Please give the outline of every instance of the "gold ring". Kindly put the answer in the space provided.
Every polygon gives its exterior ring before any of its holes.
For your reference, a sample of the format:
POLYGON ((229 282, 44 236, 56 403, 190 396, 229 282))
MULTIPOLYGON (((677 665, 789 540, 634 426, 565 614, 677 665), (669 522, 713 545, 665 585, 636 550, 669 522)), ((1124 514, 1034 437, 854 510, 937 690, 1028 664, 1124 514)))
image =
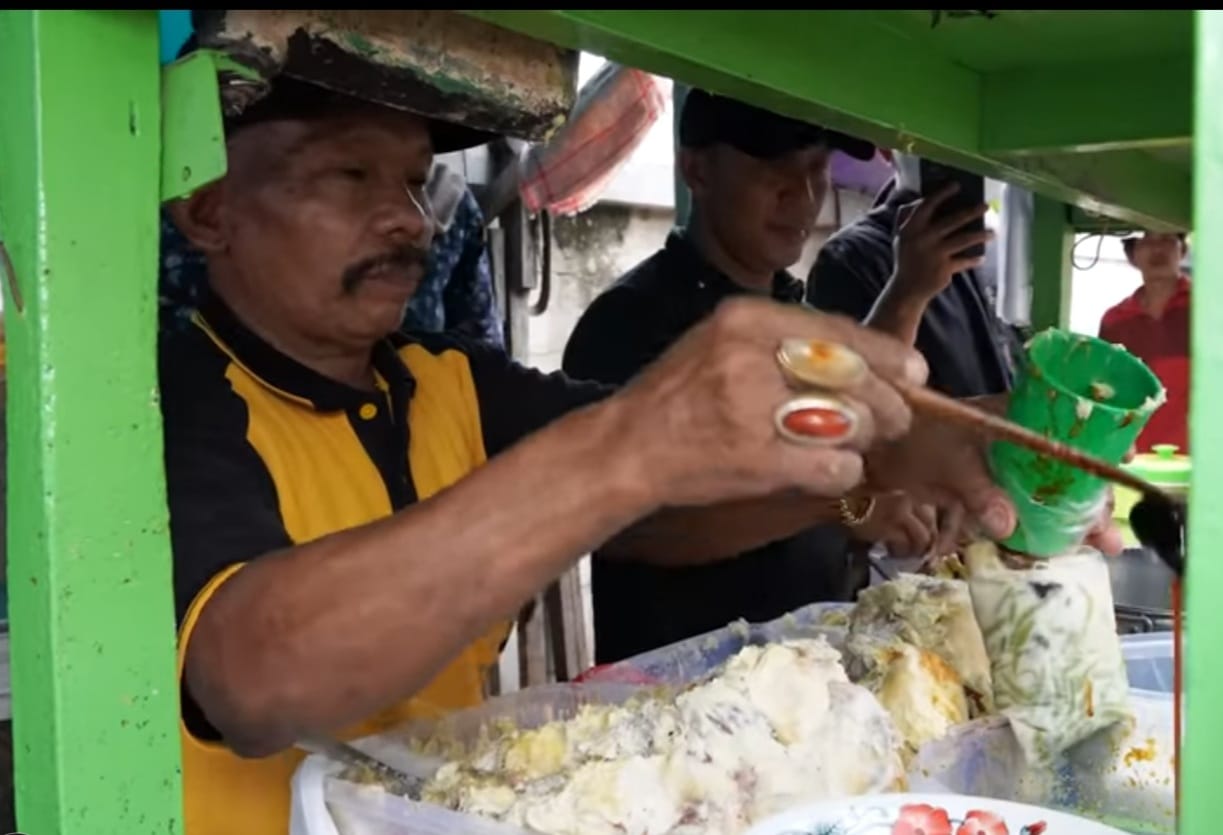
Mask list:
POLYGON ((805 446, 828 447, 843 445, 855 438, 861 422, 859 415, 840 398, 813 393, 786 400, 774 413, 774 424, 779 434, 788 441, 805 446))

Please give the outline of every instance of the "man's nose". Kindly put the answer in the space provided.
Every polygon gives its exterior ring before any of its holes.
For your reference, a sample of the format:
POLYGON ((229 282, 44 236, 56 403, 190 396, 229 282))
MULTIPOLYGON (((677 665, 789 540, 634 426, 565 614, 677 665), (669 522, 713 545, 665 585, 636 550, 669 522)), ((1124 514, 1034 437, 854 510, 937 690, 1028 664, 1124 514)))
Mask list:
POLYGON ((375 222, 377 232, 388 237, 408 240, 420 246, 428 246, 434 234, 435 220, 428 196, 423 189, 415 189, 409 184, 401 183, 384 190, 375 222))

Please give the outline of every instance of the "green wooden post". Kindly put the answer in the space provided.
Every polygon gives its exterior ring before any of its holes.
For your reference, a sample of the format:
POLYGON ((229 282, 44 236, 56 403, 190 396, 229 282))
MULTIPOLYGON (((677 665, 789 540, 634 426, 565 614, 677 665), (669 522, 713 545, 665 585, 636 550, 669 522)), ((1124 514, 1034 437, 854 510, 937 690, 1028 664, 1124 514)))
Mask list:
POLYGON ((1037 194, 1034 198, 1034 211, 1031 230, 1031 264, 1032 282, 1031 325, 1036 330, 1052 327, 1064 328, 1068 326, 1072 280, 1071 252, 1073 237, 1065 205, 1059 202, 1037 194))
POLYGON ((1219 665, 1213 638, 1223 634, 1223 608, 1218 597, 1223 587, 1223 564, 1215 555, 1223 538, 1223 517, 1216 505, 1223 492, 1223 444, 1213 430, 1223 425, 1223 397, 1212 372, 1223 366, 1223 333, 1219 329, 1218 312, 1223 309, 1223 180, 1223 115, 1218 102, 1223 90, 1223 10, 1197 10, 1196 53, 1194 296, 1191 313, 1191 348, 1192 364, 1190 429, 1194 471, 1190 511, 1189 556, 1185 583, 1187 636, 1184 665, 1186 688, 1186 726, 1182 764, 1182 805, 1178 831, 1188 834, 1216 832, 1223 817, 1223 795, 1218 786, 1218 749, 1223 740, 1223 666, 1219 665))
POLYGON ((13 269, 5 271, 9 409, 8 580, 12 629, 12 668, 18 820, 24 831, 38 835, 121 835, 182 832, 175 638, 156 370, 156 275, 160 178, 160 83, 156 11, 16 11, 0 12, 0 73, 6 92, 0 112, 0 229, 13 269))

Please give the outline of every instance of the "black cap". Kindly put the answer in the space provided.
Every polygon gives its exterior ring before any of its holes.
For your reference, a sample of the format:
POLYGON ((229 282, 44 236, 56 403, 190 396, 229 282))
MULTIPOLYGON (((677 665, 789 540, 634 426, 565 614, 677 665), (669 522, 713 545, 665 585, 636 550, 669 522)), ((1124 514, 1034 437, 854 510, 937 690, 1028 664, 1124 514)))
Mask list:
POLYGON ((865 161, 873 158, 877 150, 873 144, 837 131, 788 117, 726 97, 713 94, 703 90, 692 89, 685 98, 680 120, 679 140, 682 147, 699 148, 718 143, 728 144, 749 155, 764 159, 771 159, 802 148, 818 145, 841 151, 854 158, 865 161))

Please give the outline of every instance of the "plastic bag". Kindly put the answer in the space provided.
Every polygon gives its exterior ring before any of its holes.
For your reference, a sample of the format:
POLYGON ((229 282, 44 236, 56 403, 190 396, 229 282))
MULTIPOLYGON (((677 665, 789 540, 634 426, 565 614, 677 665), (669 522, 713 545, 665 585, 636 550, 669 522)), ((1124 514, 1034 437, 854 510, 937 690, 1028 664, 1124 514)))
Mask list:
POLYGON ((743 621, 618 662, 595 668, 583 674, 579 680, 589 682, 635 684, 665 684, 682 685, 698 680, 718 667, 746 646, 800 638, 824 637, 836 650, 843 651, 849 615, 855 605, 848 603, 815 603, 768 622, 753 625, 743 621))
POLYGON ((1047 764, 1068 749, 1102 729, 1128 719, 1128 678, 1120 641, 1116 632, 1110 574, 1101 553, 1086 547, 1068 555, 1039 561, 1027 570, 1009 569, 981 552, 994 546, 980 543, 966 555, 970 563, 969 588, 990 661, 996 707, 1011 723, 1022 750, 1033 765, 1047 764))
POLYGON ((547 143, 530 148, 523 159, 519 193, 525 207, 529 213, 547 210, 560 215, 576 214, 593 205, 666 109, 668 98, 663 80, 637 69, 609 62, 579 91, 578 99, 568 119, 547 143))

